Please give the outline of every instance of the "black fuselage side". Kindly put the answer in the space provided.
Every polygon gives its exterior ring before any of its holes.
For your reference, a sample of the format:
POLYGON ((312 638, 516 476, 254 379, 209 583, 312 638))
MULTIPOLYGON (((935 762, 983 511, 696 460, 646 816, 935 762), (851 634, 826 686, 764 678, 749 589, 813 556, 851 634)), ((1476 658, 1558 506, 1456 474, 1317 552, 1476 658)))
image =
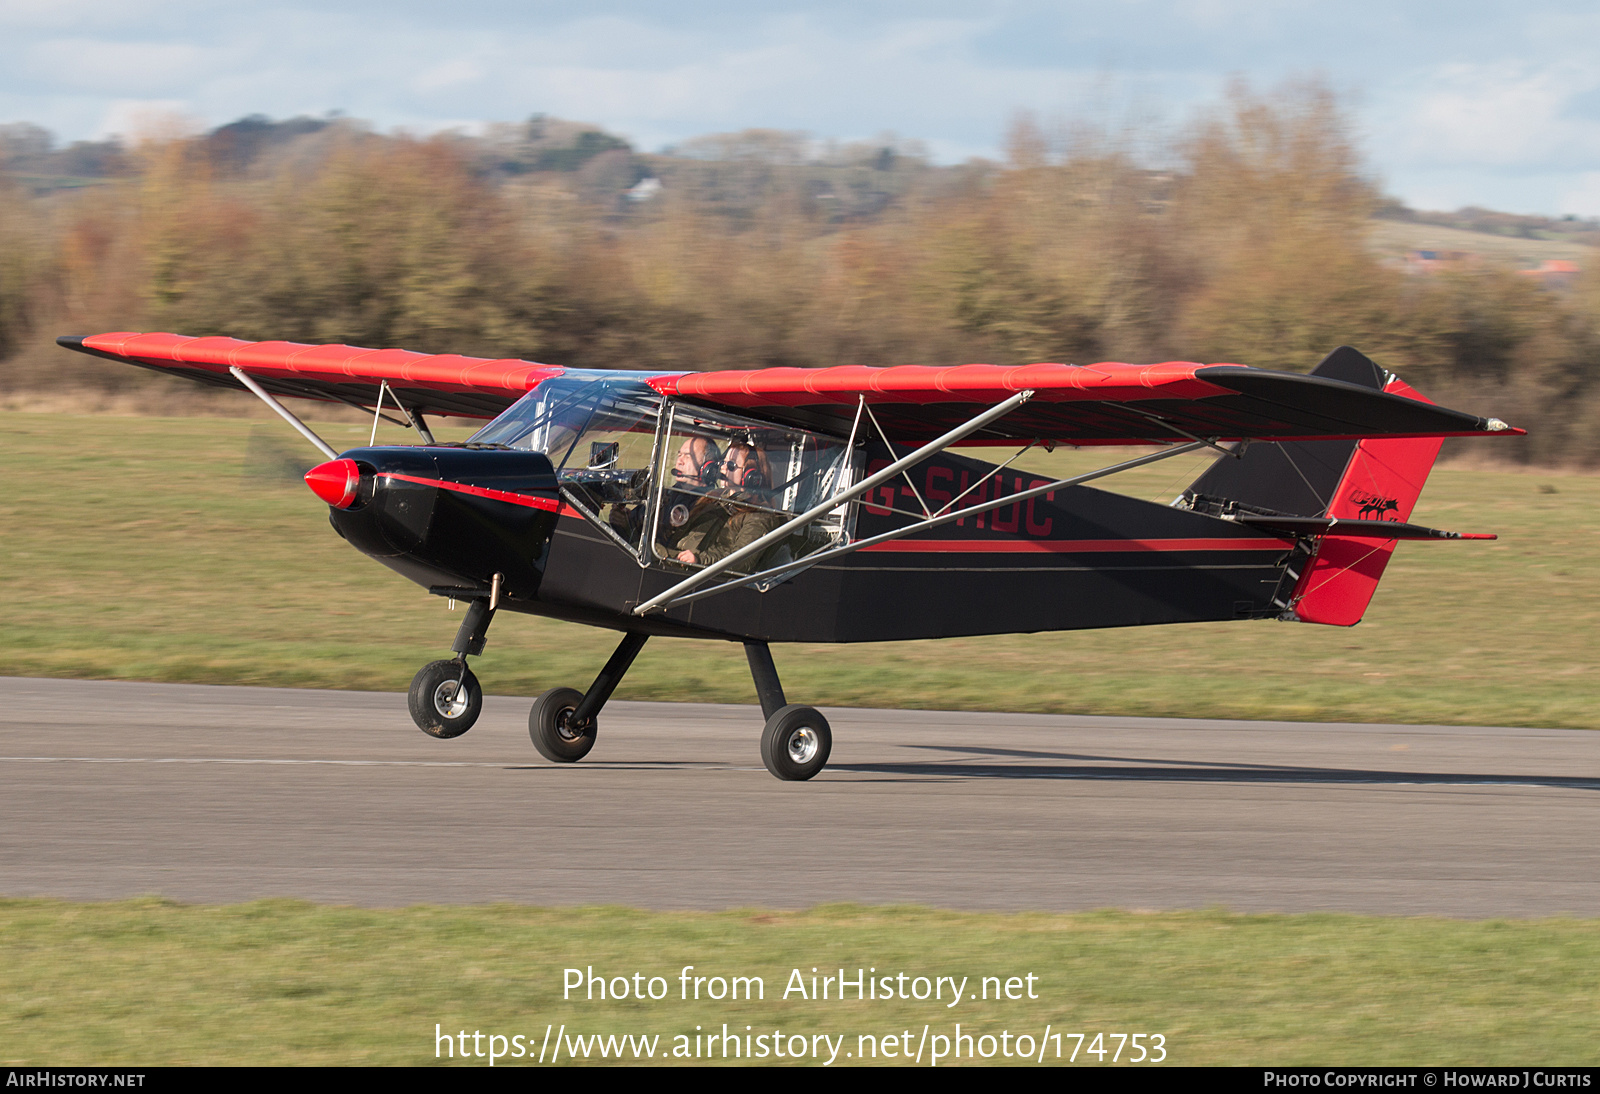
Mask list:
MULTIPOLYGON (((1269 617, 1283 610, 1276 602, 1294 543, 1217 518, 1078 486, 819 564, 768 590, 734 589, 654 615, 703 634, 778 642, 862 642, 1269 617)), ((540 600, 583 610, 589 617, 624 616, 636 605, 679 582, 692 571, 682 567, 645 569, 584 522, 564 516, 557 528, 540 600)), ((935 510, 992 471, 994 466, 944 453, 911 470, 919 491, 935 510)), ((901 479, 868 495, 857 518, 855 538, 862 539, 912 522, 903 512, 921 508, 901 479)), ((1033 474, 1006 472, 962 501, 965 506, 1015 493, 1047 482, 1033 474)))
MULTIPOLYGON (((493 574, 502 573, 504 609, 649 634, 779 642, 863 642, 1237 619, 1275 615, 1294 543, 1227 520, 1078 486, 818 564, 765 592, 742 587, 640 618, 632 609, 694 572, 671 562, 642 567, 636 558, 559 500, 555 477, 545 457, 527 453, 420 447, 358 450, 345 454, 374 471, 373 495, 353 512, 333 511, 334 524, 352 544, 427 588, 487 591, 493 574), (503 500, 510 495, 540 499, 536 503, 503 500)), ((946 452, 911 469, 920 494, 936 509, 992 472, 994 466, 946 452)), ((921 505, 900 478, 864 497, 856 518, 856 540, 906 525, 921 505)), ((1045 484, 1034 474, 1006 470, 962 501, 970 505, 1045 484)), ((868 473, 888 458, 867 454, 868 473)))

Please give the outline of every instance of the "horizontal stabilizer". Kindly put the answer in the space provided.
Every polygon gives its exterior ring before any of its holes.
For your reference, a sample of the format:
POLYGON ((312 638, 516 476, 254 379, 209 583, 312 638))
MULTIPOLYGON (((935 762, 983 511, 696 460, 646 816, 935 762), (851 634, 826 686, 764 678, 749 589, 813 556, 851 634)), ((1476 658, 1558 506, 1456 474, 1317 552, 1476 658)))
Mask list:
POLYGON ((1498 537, 1494 534, 1452 532, 1404 522, 1379 520, 1242 515, 1236 518, 1238 522, 1267 531, 1281 532, 1296 536, 1338 535, 1342 537, 1387 540, 1462 539, 1493 540, 1498 537))

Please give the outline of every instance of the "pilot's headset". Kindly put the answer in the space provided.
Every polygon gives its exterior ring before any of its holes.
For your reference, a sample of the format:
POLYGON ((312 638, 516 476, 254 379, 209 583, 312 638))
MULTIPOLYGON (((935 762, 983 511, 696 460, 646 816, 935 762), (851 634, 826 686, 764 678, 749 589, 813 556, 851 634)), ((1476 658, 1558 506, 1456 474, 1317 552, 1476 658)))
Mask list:
POLYGON ((721 477, 721 466, 723 457, 716 442, 710 438, 705 438, 705 458, 697 465, 702 489, 713 489, 721 477))
MULTIPOLYGON (((714 488, 720 476, 722 455, 715 441, 710 438, 701 438, 704 442, 704 457, 697 465, 700 482, 699 489, 708 491, 714 488)), ((673 528, 681 528, 690 519, 691 507, 686 502, 678 501, 669 508, 666 515, 669 525, 673 528)), ((683 496, 680 492, 674 496, 683 496)), ((691 490, 690 495, 692 500, 693 494, 691 490)))

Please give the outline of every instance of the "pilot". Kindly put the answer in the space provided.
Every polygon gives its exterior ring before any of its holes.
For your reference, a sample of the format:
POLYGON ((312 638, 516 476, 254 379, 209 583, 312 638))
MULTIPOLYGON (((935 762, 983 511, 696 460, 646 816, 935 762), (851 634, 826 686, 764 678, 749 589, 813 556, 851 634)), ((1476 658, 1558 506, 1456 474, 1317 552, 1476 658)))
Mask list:
POLYGON ((691 511, 720 482, 722 453, 714 440, 701 436, 691 436, 684 441, 678 452, 671 472, 672 480, 663 496, 657 534, 658 540, 656 551, 660 558, 674 558, 683 547, 699 544, 700 535, 689 530, 688 523, 691 511))
POLYGON ((684 441, 677 455, 672 472, 675 487, 681 487, 710 489, 715 486, 722 457, 717 445, 713 440, 705 437, 690 437, 684 441))
POLYGON ((726 487, 698 501, 687 517, 680 540, 685 545, 676 556, 679 562, 691 565, 708 565, 724 558, 777 528, 783 521, 783 515, 771 510, 771 473, 767 453, 747 442, 736 442, 729 445, 721 471, 726 487))

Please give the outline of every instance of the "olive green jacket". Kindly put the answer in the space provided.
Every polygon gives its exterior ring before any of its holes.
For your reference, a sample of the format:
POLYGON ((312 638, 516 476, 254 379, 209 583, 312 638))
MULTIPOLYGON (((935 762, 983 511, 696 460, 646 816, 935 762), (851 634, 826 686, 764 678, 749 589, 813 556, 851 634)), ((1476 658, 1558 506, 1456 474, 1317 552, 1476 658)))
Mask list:
POLYGON ((740 501, 756 501, 754 495, 739 492, 720 497, 705 497, 695 504, 682 527, 663 531, 661 541, 673 558, 679 551, 688 550, 694 552, 697 564, 708 565, 724 558, 779 527, 784 518, 781 514, 748 507, 740 501))

